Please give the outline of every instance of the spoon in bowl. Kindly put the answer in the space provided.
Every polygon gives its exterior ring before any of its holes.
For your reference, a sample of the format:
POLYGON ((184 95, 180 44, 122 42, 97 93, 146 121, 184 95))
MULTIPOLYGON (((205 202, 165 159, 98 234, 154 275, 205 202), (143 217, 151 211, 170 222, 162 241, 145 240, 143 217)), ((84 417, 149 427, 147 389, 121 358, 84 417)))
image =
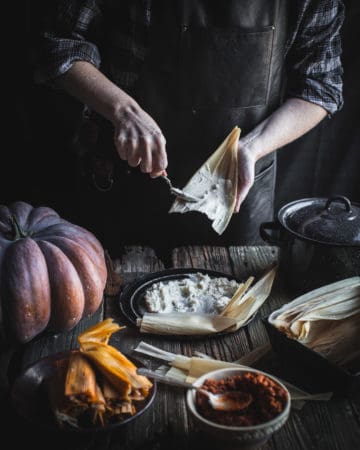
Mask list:
POLYGON ((250 405, 254 398, 248 393, 240 391, 229 391, 217 394, 214 394, 206 390, 188 383, 173 379, 144 368, 140 368, 136 370, 139 375, 143 375, 163 383, 188 389, 193 389, 207 396, 209 400, 209 402, 213 409, 221 411, 238 411, 244 409, 250 405))

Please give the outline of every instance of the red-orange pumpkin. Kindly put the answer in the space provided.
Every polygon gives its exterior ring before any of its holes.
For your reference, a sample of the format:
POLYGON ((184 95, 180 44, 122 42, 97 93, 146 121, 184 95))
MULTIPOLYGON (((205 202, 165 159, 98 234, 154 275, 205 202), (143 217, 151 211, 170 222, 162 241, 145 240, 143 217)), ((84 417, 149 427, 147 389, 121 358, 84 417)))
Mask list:
POLYGON ((3 326, 17 343, 27 343, 46 329, 56 333, 72 329, 82 318, 91 316, 100 306, 107 277, 107 273, 104 250, 100 242, 90 231, 62 219, 54 209, 46 207, 34 207, 28 203, 19 201, 8 206, 0 205, 0 295, 3 326))

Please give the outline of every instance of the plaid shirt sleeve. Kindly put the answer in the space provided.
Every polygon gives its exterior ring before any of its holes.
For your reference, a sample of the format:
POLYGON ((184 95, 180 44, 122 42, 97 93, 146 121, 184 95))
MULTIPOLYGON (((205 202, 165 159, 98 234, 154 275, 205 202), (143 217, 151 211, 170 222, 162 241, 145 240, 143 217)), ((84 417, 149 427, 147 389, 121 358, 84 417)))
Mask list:
POLYGON ((58 3, 57 12, 53 19, 53 22, 49 30, 43 30, 40 34, 40 41, 37 47, 41 50, 33 54, 34 80, 39 83, 51 83, 54 79, 68 71, 76 60, 87 61, 99 68, 101 61, 100 53, 96 43, 99 37, 99 33, 102 16, 96 0, 84 0, 80 1, 68 0, 63 0, 58 3))
POLYGON ((309 0, 305 1, 293 0, 296 13, 297 20, 286 58, 287 76, 288 82, 285 96, 300 98, 321 106, 331 115, 343 107, 343 97, 342 93, 343 85, 342 80, 343 70, 341 60, 342 51, 340 30, 344 20, 344 6, 341 0, 309 0))

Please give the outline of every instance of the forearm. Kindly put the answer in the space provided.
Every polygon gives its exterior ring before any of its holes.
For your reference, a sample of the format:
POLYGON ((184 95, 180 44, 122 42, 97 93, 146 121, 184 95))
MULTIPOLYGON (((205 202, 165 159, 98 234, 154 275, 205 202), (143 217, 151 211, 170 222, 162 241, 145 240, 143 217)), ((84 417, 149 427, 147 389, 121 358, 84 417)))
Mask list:
POLYGON ((306 133, 318 124, 327 115, 327 111, 320 106, 297 98, 290 98, 272 114, 249 133, 244 138, 240 139, 240 146, 245 147, 256 161, 275 150, 297 139, 306 133))
POLYGON ((165 170, 167 166, 166 142, 161 130, 155 121, 139 106, 137 102, 109 79, 90 63, 80 61, 75 63, 67 73, 57 79, 57 85, 64 90, 110 121, 114 127, 114 145, 121 159, 126 160, 131 167, 140 166, 141 171, 155 177, 161 175, 165 170))
POLYGON ((134 106, 136 102, 120 88, 111 81, 94 66, 88 62, 82 61, 78 61, 63 75, 56 80, 56 85, 113 123, 120 110, 125 108, 134 106))

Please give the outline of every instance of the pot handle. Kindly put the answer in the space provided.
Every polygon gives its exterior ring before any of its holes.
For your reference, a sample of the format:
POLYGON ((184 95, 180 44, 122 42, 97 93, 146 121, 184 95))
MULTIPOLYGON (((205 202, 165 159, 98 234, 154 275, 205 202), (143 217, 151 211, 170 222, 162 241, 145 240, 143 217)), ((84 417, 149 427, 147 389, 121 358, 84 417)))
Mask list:
POLYGON ((279 246, 283 242, 280 238, 280 226, 279 222, 264 222, 260 224, 259 233, 262 239, 270 244, 279 246), (268 231, 269 229, 270 233, 268 231))
POLYGON ((351 206, 351 202, 350 201, 347 197, 339 195, 335 195, 337 196, 333 196, 329 197, 326 203, 325 208, 326 210, 330 211, 330 210, 331 203, 338 201, 338 202, 342 202, 345 206, 347 212, 350 213, 352 212, 351 206))

